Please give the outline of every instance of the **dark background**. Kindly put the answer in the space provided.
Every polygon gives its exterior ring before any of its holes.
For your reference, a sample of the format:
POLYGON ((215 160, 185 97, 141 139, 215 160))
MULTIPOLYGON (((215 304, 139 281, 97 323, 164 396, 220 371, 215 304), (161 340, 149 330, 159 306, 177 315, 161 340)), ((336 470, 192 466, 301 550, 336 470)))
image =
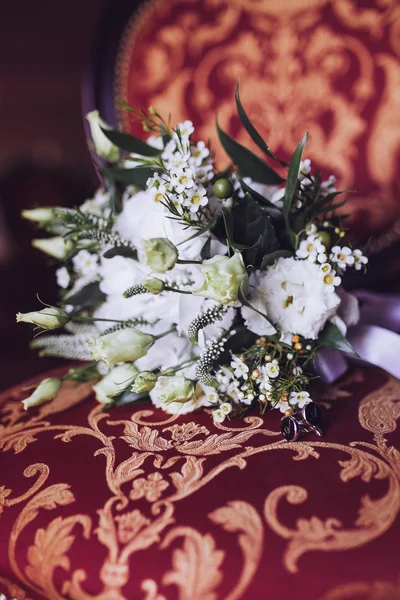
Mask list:
POLYGON ((83 128, 81 99, 82 77, 90 61, 93 40, 100 25, 107 2, 103 0, 71 0, 64 2, 23 0, 19 2, 0 2, 0 277, 0 390, 56 363, 52 359, 38 359, 28 347, 32 334, 29 326, 15 325, 15 313, 39 309, 35 294, 39 292, 43 300, 50 303, 56 300, 54 272, 45 256, 31 247, 31 238, 35 236, 35 228, 29 223, 22 221, 19 215, 22 208, 43 205, 77 205, 92 194, 97 184, 83 128))

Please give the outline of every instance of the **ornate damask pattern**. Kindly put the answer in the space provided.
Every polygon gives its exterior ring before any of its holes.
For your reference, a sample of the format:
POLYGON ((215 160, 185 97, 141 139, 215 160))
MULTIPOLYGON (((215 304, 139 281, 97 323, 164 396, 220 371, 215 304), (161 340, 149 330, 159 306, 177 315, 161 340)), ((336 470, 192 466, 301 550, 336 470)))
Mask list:
POLYGON ((67 382, 56 400, 27 413, 21 407, 22 387, 14 388, 0 397, 0 532, 0 591, 23 600, 70 598, 74 600, 208 600, 273 597, 278 600, 290 597, 327 600, 347 598, 390 599, 398 597, 396 548, 400 531, 400 457, 396 422, 400 415, 400 383, 378 371, 353 371, 340 385, 327 390, 325 400, 332 423, 324 440, 310 438, 298 443, 285 443, 279 438, 279 415, 249 416, 231 426, 215 425, 205 413, 168 417, 146 404, 131 405, 106 413, 90 396, 90 384, 76 386, 67 382))
MULTIPOLYGON (((149 0, 131 19, 121 43, 116 72, 115 95, 138 107, 154 105, 167 114, 171 113, 173 121, 190 118, 195 122, 200 139, 212 139, 219 166, 226 166, 226 160, 214 133, 216 112, 221 125, 247 145, 250 141, 239 125, 233 99, 237 79, 241 78, 241 97, 252 120, 273 149, 287 159, 307 129, 310 133, 307 154, 325 174, 335 173, 342 189, 357 189, 357 194, 352 200, 352 207, 364 229, 377 233, 393 223, 400 215, 398 180, 400 149, 400 118, 398 90, 400 85, 400 6, 398 0, 373 0, 366 2, 354 0, 279 0, 149 0)), ((119 110, 120 124, 136 133, 141 132, 126 111, 119 110)))

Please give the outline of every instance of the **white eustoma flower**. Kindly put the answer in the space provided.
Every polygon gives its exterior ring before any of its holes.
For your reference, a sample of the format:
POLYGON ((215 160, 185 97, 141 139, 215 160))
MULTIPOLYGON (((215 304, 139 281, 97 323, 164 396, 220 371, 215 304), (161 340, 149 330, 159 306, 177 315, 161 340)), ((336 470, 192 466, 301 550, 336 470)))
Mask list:
POLYGON ((44 330, 50 330, 62 327, 68 322, 70 321, 70 317, 67 312, 59 308, 53 306, 49 306, 40 311, 36 311, 25 313, 17 313, 16 318, 17 323, 22 322, 32 324, 44 330))
POLYGON ((119 394, 127 388, 132 382, 138 371, 133 364, 126 363, 118 365, 113 368, 97 383, 93 387, 98 402, 105 404, 109 402, 114 396, 119 394))
POLYGON ((359 249, 353 250, 352 255, 354 259, 354 266, 356 270, 361 270, 363 266, 367 264, 368 263, 368 259, 365 255, 364 257, 363 253, 359 249))
POLYGON ((62 267, 56 270, 56 278, 58 286, 64 289, 65 289, 69 286, 70 280, 70 276, 68 271, 66 267, 62 267))
POLYGON ((157 237, 164 237, 164 231, 165 221, 167 221, 164 206, 158 202, 154 202, 152 196, 149 192, 138 192, 125 200, 122 211, 116 220, 115 229, 123 238, 128 240, 137 248, 141 249, 142 238, 147 239, 157 237))
POLYGON ((47 378, 42 380, 38 386, 34 391, 29 397, 22 401, 23 406, 25 410, 33 406, 37 406, 51 400, 56 397, 61 386, 61 380, 56 378, 47 378))
POLYGON ((74 248, 74 243, 70 240, 66 240, 62 237, 56 235, 55 237, 39 239, 32 239, 32 246, 53 257, 59 260, 65 260, 74 248))
POLYGON ((145 274, 138 262, 131 259, 120 256, 116 256, 109 259, 101 258, 101 263, 98 269, 98 272, 101 279, 100 285, 100 289, 104 294, 111 295, 117 295, 121 296, 128 288, 141 282, 145 274))
MULTIPOLYGON (((280 258, 264 272, 259 272, 250 278, 250 302, 259 310, 267 314, 273 324, 280 332, 283 338, 288 335, 299 334, 308 339, 316 339, 320 331, 327 321, 335 314, 340 303, 340 299, 338 295, 329 291, 323 281, 320 269, 316 264, 292 258, 280 258)), ((260 320, 251 318, 249 314, 250 309, 243 307, 241 311, 249 329, 259 335, 265 334, 266 326, 260 332, 260 320)))
POLYGON ((146 334, 139 330, 134 328, 128 328, 108 333, 96 338, 92 338, 88 344, 92 351, 93 360, 103 361, 108 366, 121 362, 132 362, 144 356, 153 344, 155 340, 154 336, 146 334))
POLYGON ((343 288, 339 288, 337 291, 341 301, 337 314, 333 316, 330 320, 333 324, 337 326, 341 333, 345 336, 347 332, 348 327, 352 327, 358 323, 360 318, 360 312, 359 301, 357 297, 347 292, 343 288))
MULTIPOLYGON (((152 371, 156 369, 165 370, 169 368, 174 368, 183 363, 190 361, 193 357, 193 353, 194 347, 186 337, 180 336, 175 332, 171 333, 155 341, 154 345, 150 348, 146 355, 136 361, 136 366, 141 370, 147 370, 152 371)), ((166 328, 166 322, 162 320, 163 327, 166 328)), ((168 300, 171 304, 171 299, 168 300)))
POLYGON ((283 207, 283 200, 285 193, 285 188, 281 188, 283 189, 280 189, 275 192, 274 193, 271 198, 271 201, 277 208, 282 209, 283 207))
POLYGON ((145 257, 146 264, 154 271, 158 273, 164 273, 174 267, 178 259, 178 250, 168 238, 151 238, 151 239, 142 239, 142 246, 145 257))
POLYGON ((119 158, 119 150, 106 136, 101 129, 111 129, 111 127, 101 119, 98 110, 95 110, 87 113, 86 118, 89 123, 92 139, 97 155, 104 158, 110 162, 116 162, 119 158))
POLYGON ((330 257, 331 261, 336 263, 340 269, 345 270, 348 266, 352 266, 355 261, 353 254, 350 248, 345 246, 343 247, 335 246, 332 247, 330 257))

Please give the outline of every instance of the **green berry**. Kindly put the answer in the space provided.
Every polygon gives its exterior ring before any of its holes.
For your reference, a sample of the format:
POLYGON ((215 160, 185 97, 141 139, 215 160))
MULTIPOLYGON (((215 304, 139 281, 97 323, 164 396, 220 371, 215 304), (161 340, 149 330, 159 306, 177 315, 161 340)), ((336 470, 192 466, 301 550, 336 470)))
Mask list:
POLYGON ((327 248, 329 248, 331 244, 331 238, 330 234, 326 231, 319 231, 316 235, 320 240, 323 245, 327 248))
POLYGON ((220 199, 224 199, 229 198, 232 196, 234 190, 233 185, 231 181, 225 178, 221 178, 216 181, 213 186, 213 192, 216 197, 220 199))

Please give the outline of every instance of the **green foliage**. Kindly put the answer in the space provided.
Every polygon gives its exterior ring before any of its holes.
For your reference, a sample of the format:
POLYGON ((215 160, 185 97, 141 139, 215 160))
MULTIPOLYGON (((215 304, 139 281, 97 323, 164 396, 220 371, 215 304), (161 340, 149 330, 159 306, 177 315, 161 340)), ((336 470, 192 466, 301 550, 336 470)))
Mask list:
POLYGON ((156 173, 156 169, 148 166, 141 166, 139 167, 131 168, 109 167, 103 168, 103 175, 112 179, 125 185, 133 185, 143 190, 146 189, 146 181, 156 173))
POLYGON ((222 130, 217 121, 216 125, 220 141, 224 149, 232 161, 237 167, 242 175, 252 178, 255 181, 269 185, 276 185, 285 181, 272 169, 268 165, 252 152, 237 142, 222 130))
POLYGON ((162 151, 150 145, 138 138, 122 132, 110 129, 101 128, 105 136, 116 146, 123 151, 133 154, 138 154, 142 156, 152 157, 160 155, 162 151))
POLYGON ((280 160, 270 149, 256 129, 251 122, 244 109, 241 102, 239 92, 239 81, 238 81, 235 94, 236 104, 238 113, 241 121, 246 130, 256 145, 269 157, 278 162, 283 166, 289 166, 285 162, 280 160))
POLYGON ((332 323, 328 323, 322 332, 319 337, 319 341, 321 346, 338 350, 358 356, 357 352, 354 349, 350 343, 343 335, 340 331, 337 326, 332 323))
POLYGON ((115 256, 122 256, 126 258, 130 258, 136 260, 138 255, 137 250, 129 246, 124 245, 120 245, 112 248, 103 253, 103 257, 109 259, 115 256))

